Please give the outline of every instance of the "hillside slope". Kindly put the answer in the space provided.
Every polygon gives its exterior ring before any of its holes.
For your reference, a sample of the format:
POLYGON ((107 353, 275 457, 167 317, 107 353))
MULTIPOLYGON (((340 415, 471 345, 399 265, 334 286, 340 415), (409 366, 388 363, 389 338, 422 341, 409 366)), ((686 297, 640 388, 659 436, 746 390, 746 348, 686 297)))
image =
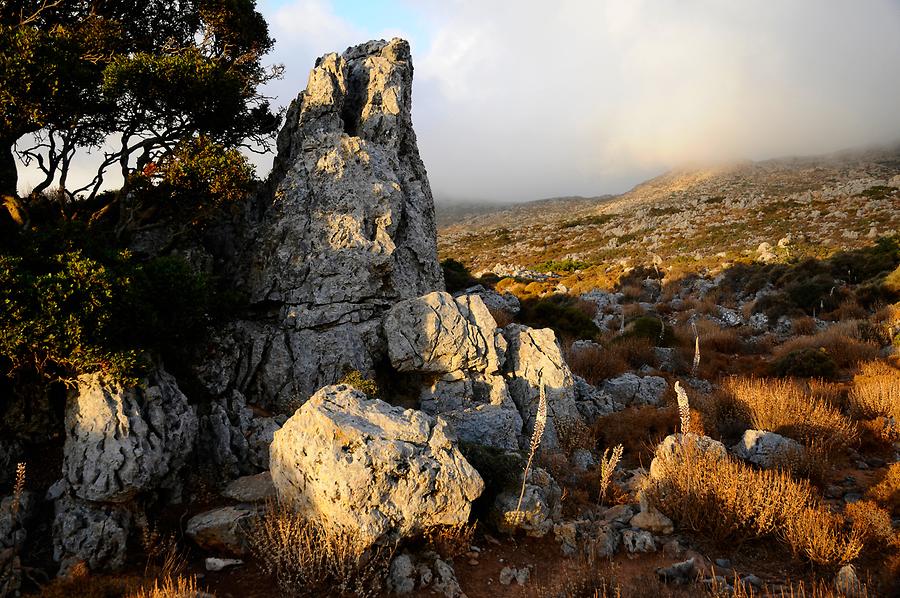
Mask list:
POLYGON ((463 262, 474 271, 493 268, 498 263, 534 267, 551 260, 571 259, 590 265, 626 260, 636 264, 653 262, 655 253, 664 263, 721 261, 756 255, 761 242, 773 245, 775 254, 824 256, 840 249, 864 246, 879 236, 892 234, 900 228, 900 147, 823 156, 742 163, 726 167, 672 172, 654 178, 617 197, 585 200, 563 200, 520 204, 491 213, 473 216, 439 230, 439 251, 442 258, 452 257, 463 262))

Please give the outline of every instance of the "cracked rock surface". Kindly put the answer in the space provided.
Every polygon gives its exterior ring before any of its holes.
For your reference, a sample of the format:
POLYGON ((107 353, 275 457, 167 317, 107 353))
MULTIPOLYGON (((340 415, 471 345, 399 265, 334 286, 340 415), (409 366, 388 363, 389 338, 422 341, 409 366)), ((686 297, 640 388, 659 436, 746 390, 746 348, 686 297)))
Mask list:
POLYGON ((290 504, 300 512, 333 525, 358 532, 364 542, 389 541, 435 525, 453 525, 468 522, 472 501, 481 494, 484 484, 479 474, 458 451, 455 438, 445 422, 419 411, 392 406, 380 400, 367 398, 363 393, 347 385, 323 387, 293 415, 276 434, 270 450, 271 477, 280 500, 290 504))
POLYGON ((78 378, 78 385, 68 403, 66 415, 66 438, 64 448, 63 476, 75 495, 84 500, 122 503, 131 500, 140 492, 172 485, 193 447, 197 434, 198 424, 196 414, 173 377, 161 369, 156 369, 145 381, 145 386, 128 387, 107 381, 99 374, 83 375, 78 378))
POLYGON ((269 182, 271 194, 264 199, 252 231, 244 283, 252 303, 254 316, 224 326, 220 336, 224 345, 199 374, 216 394, 235 387, 253 402, 287 411, 290 404, 301 403, 320 387, 337 382, 348 367, 369 374, 386 351, 381 331, 381 314, 396 302, 443 288, 443 277, 437 258, 433 199, 425 169, 419 155, 410 114, 413 70, 408 42, 395 38, 389 42, 374 41, 320 57, 309 77, 307 88, 292 102, 277 142, 278 152, 269 182))

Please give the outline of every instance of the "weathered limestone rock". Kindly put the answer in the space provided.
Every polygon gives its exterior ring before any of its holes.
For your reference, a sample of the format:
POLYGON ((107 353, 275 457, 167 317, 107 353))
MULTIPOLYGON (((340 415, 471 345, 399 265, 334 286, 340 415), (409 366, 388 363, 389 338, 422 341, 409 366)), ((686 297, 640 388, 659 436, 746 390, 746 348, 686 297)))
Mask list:
POLYGON ((193 448, 197 433, 197 419, 194 411, 172 377, 160 368, 150 374, 143 387, 129 387, 107 382, 98 374, 79 376, 77 388, 67 406, 63 474, 73 492, 82 499, 109 502, 126 502, 141 492, 172 484, 193 448))
POLYGON ((492 289, 488 289, 481 285, 475 285, 455 294, 455 296, 464 295, 478 295, 482 300, 487 308, 493 313, 503 313, 510 317, 515 316, 521 309, 521 303, 515 295, 509 292, 500 293, 492 289))
POLYGON ((22 546, 25 540, 27 523, 31 516, 35 501, 31 492, 24 491, 18 499, 13 495, 0 499, 0 549, 10 548, 14 546, 22 546))
POLYGON ((508 343, 506 370, 510 395, 517 406, 524 422, 524 437, 530 439, 538 406, 541 385, 545 390, 549 415, 542 445, 547 448, 557 448, 559 444, 559 430, 581 423, 581 417, 577 409, 574 378, 565 361, 554 332, 550 329, 533 329, 517 324, 511 324, 502 331, 508 343))
POLYGON ((608 415, 616 411, 620 410, 625 407, 620 403, 615 402, 610 395, 598 388, 590 384, 580 376, 575 375, 574 378, 576 405, 578 411, 587 424, 593 423, 600 417, 608 415))
POLYGON ((209 413, 200 418, 200 439, 198 447, 204 461, 214 465, 218 474, 226 479, 241 475, 253 474, 268 469, 269 447, 276 431, 284 420, 286 416, 266 417, 257 416, 248 406, 243 394, 233 389, 230 394, 211 401, 209 413))
POLYGON ((127 541, 132 521, 132 513, 128 510, 114 505, 93 503, 66 494, 55 502, 55 519, 53 525, 53 559, 60 563, 60 575, 65 575, 71 566, 79 562, 84 562, 90 570, 117 569, 124 565, 127 541))
POLYGON ((223 389, 235 386, 256 403, 285 409, 293 402, 302 402, 321 386, 336 382, 347 367, 369 374, 384 354, 384 341, 380 333, 380 315, 396 302, 443 288, 443 277, 437 258, 433 199, 424 166, 419 156, 411 119, 412 61, 406 40, 372 41, 319 59, 309 76, 307 87, 291 104, 277 142, 278 152, 269 182, 272 194, 260 207, 261 215, 254 231, 247 282, 248 291, 260 317, 233 324, 222 336, 236 338, 231 354, 213 359, 222 363, 203 367, 208 386, 223 389))
POLYGON ((651 479, 658 479, 662 476, 663 470, 662 460, 670 459, 676 456, 679 447, 689 443, 694 445, 700 452, 708 452, 720 458, 726 458, 728 454, 724 444, 707 436, 701 436, 691 433, 685 434, 673 434, 666 437, 656 448, 655 455, 650 465, 649 474, 651 479))
POLYGON ((442 374, 465 370, 495 374, 501 369, 506 344, 486 306, 478 295, 463 295, 456 298, 445 292, 436 292, 421 297, 404 301, 393 307, 384 318, 384 327, 388 342, 388 349, 392 365, 400 371, 417 371, 442 374))
POLYGON ((657 376, 646 376, 642 377, 632 373, 625 373, 603 382, 601 389, 611 396, 613 400, 624 405, 657 405, 661 403, 668 386, 664 378, 657 376))
POLYGON ((776 433, 760 430, 746 430, 741 440, 732 449, 733 453, 738 457, 764 468, 774 467, 780 460, 789 459, 803 452, 803 446, 799 443, 776 433))
POLYGON ((399 303, 387 313, 383 323, 392 365, 400 371, 412 371, 441 375, 429 386, 421 390, 421 410, 433 415, 441 415, 454 429, 459 438, 465 441, 507 449, 518 449, 522 426, 522 419, 508 391, 501 369, 505 360, 506 342, 480 297, 476 295, 464 295, 453 298, 448 293, 438 292, 399 303))
POLYGON ((186 534, 201 548, 208 551, 238 556, 245 554, 247 549, 246 536, 246 529, 257 512, 251 507, 240 505, 220 508, 198 514, 187 521, 186 534))
POLYGON ((502 492, 496 497, 491 514, 494 523, 501 532, 512 532, 516 529, 521 529, 528 535, 534 537, 543 537, 554 529, 554 524, 560 521, 562 513, 561 489, 549 473, 540 468, 533 467, 529 470, 520 510, 525 514, 517 522, 514 517, 521 489, 518 484, 502 492))
POLYGON ((251 503, 264 502, 271 498, 275 498, 276 495, 270 472, 266 471, 255 475, 247 476, 236 479, 227 485, 222 494, 225 497, 243 503, 251 503))
POLYGON ((323 387, 292 416, 276 434, 270 450, 271 475, 279 498, 308 516, 361 534, 363 540, 371 543, 405 536, 429 526, 458 524, 468 521, 472 501, 480 495, 484 485, 480 476, 457 449, 452 432, 445 423, 422 412, 392 406, 380 400, 367 398, 362 392, 345 385, 323 387))

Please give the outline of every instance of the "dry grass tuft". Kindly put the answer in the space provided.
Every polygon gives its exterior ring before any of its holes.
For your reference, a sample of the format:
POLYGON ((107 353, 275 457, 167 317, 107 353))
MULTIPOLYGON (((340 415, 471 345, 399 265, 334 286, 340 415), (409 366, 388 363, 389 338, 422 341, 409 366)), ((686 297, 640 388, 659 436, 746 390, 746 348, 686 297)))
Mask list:
POLYGON ((158 580, 154 582, 153 586, 148 588, 143 588, 135 592, 128 594, 127 598, 194 598, 198 596, 202 593, 193 577, 187 578, 182 577, 172 578, 164 578, 161 585, 158 580))
POLYGON ((477 522, 452 525, 433 526, 422 531, 422 536, 428 546, 446 558, 453 558, 470 551, 477 524, 477 522))
POLYGON ((795 439, 807 445, 812 445, 815 440, 820 447, 830 452, 845 448, 856 440, 858 434, 852 421, 833 407, 816 398, 802 385, 794 381, 775 379, 735 377, 724 381, 723 388, 731 397, 737 412, 742 411, 750 427, 778 433, 795 439))
POLYGON ((377 546, 371 547, 355 532, 328 527, 322 523, 309 520, 285 506, 271 501, 248 534, 250 548, 263 571, 273 576, 282 592, 287 595, 316 595, 320 592, 348 593, 360 596, 376 596, 381 592, 383 580, 393 554, 393 548, 377 546))
POLYGON ((866 544, 874 548, 881 548, 896 544, 898 540, 895 535, 893 528, 890 514, 873 501, 869 500, 861 500, 847 505, 844 512, 846 517, 851 521, 853 526, 858 532, 866 544))
POLYGON ((776 349, 774 356, 775 361, 793 352, 810 349, 817 350, 824 350, 834 361, 839 368, 854 368, 858 363, 871 360, 877 357, 880 348, 874 343, 861 340, 860 328, 858 321, 846 321, 837 323, 815 334, 794 337, 788 340, 776 349))
POLYGON ((900 515, 900 463, 892 463, 888 468, 883 478, 876 484, 870 487, 866 493, 866 497, 876 502, 895 514, 900 515))
POLYGON ((863 545, 858 531, 844 532, 845 520, 822 505, 808 482, 794 480, 787 474, 777 470, 761 471, 726 457, 700 449, 692 442, 675 446, 672 454, 659 456, 654 466, 655 478, 648 483, 648 495, 658 508, 683 526, 707 535, 716 542, 737 541, 749 538, 774 537, 785 543, 796 555, 820 565, 834 565, 852 561, 859 554, 863 545))
POLYGON ((854 416, 867 419, 871 419, 880 416, 893 418, 900 426, 900 370, 884 361, 874 361, 861 364, 859 373, 854 377, 853 386, 848 398, 854 416))
POLYGON ((598 419, 593 426, 600 445, 607 446, 623 445, 626 453, 646 465, 652 457, 655 445, 665 437, 675 432, 680 421, 676 407, 659 408, 649 406, 641 406, 620 411, 598 419))

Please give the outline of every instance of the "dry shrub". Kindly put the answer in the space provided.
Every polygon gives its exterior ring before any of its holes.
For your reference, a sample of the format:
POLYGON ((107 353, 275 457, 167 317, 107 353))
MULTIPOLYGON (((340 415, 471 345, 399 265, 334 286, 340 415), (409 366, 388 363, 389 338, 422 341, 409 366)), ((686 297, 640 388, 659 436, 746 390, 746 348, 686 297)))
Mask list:
POLYGON ((737 415, 741 410, 750 428, 775 432, 793 438, 807 445, 811 445, 814 439, 829 451, 836 451, 846 447, 857 439, 857 432, 851 420, 823 401, 817 399, 802 385, 794 381, 775 379, 736 377, 724 380, 723 389, 732 397, 737 415))
POLYGON ((162 581, 162 585, 158 580, 154 581, 153 587, 143 588, 130 594, 129 593, 127 598, 195 598, 203 593, 198 589, 196 581, 193 577, 188 578, 180 577, 175 578, 167 577, 162 581))
POLYGON ((679 423, 679 415, 676 407, 658 408, 651 406, 641 406, 636 408, 626 409, 598 419, 594 426, 595 434, 600 445, 609 446, 623 445, 626 454, 633 459, 637 459, 643 463, 650 463, 656 443, 676 431, 679 423))
POLYGON ((794 318, 791 322, 791 332, 798 335, 813 335, 816 331, 817 328, 815 319, 809 316, 804 316, 802 317, 794 318))
MULTIPOLYGON (((788 585, 779 585, 773 588, 766 587, 762 590, 756 590, 751 584, 733 583, 733 592, 726 593, 732 598, 847 598, 847 594, 834 588, 833 580, 816 580, 808 583, 801 582, 788 585)), ((857 591, 856 598, 869 598, 868 588, 863 584, 857 591)), ((714 588, 709 590, 709 596, 720 596, 724 594, 714 588)))
POLYGON ((464 523, 453 525, 440 525, 427 528, 422 532, 422 536, 429 548, 435 551, 445 558, 451 559, 470 551, 477 523, 464 523))
POLYGON ((508 325, 513 322, 513 316, 507 311, 502 309, 492 308, 488 308, 489 312, 495 320, 497 327, 502 328, 508 325))
POLYGON ((611 378, 628 371, 630 367, 628 362, 620 351, 599 346, 590 346, 576 351, 568 350, 566 356, 566 360, 571 370, 591 384, 596 385, 606 379, 611 378))
POLYGON ((673 452, 660 455, 654 465, 654 479, 649 482, 647 490, 652 501, 664 512, 683 526, 704 534, 717 542, 736 541, 750 538, 775 537, 791 548, 794 554, 817 564, 833 565, 852 561, 860 552, 862 544, 857 532, 844 533, 845 521, 822 505, 808 482, 795 480, 785 473, 777 470, 759 470, 707 450, 700 449, 694 442, 675 445, 673 452))
POLYGON ((43 598, 120 598, 126 594, 140 591, 142 579, 134 576, 121 575, 104 575, 92 576, 84 564, 77 564, 71 568, 70 576, 57 578, 41 588, 40 595, 43 598))
POLYGON ((900 514, 900 463, 892 463, 888 468, 883 477, 880 481, 869 488, 866 493, 866 497, 876 502, 895 514, 900 514))
MULTIPOLYGON (((742 353, 745 348, 745 344, 738 330, 734 328, 721 328, 715 323, 708 320, 701 320, 696 322, 697 330, 699 334, 701 353, 702 355, 710 352, 714 352, 726 354, 735 354, 742 353)), ((684 338, 693 338, 693 333, 684 332, 684 338)))
POLYGON ((307 519, 286 506, 271 501, 248 532, 249 545, 261 568, 274 577, 280 589, 287 595, 319 595, 326 590, 338 593, 346 592, 360 596, 378 596, 393 553, 393 548, 379 546, 369 547, 356 532, 330 527, 322 523, 307 519))
POLYGON ((847 505, 844 512, 867 546, 874 548, 883 548, 896 543, 890 514, 871 500, 861 500, 847 505))
POLYGON ((883 361, 874 361, 861 364, 859 373, 854 377, 852 389, 848 397, 853 415, 861 418, 870 419, 881 416, 886 417, 893 417, 896 423, 900 424, 900 370, 883 361))
POLYGON ((810 394, 813 398, 839 410, 843 410, 847 404, 847 393, 844 385, 817 379, 810 379, 805 383, 810 394))
POLYGON ((859 322, 855 321, 838 322, 815 334, 792 337, 775 350, 774 358, 777 360, 791 353, 806 350, 824 350, 840 368, 853 368, 857 363, 874 359, 879 354, 879 347, 874 343, 860 340, 859 322))

